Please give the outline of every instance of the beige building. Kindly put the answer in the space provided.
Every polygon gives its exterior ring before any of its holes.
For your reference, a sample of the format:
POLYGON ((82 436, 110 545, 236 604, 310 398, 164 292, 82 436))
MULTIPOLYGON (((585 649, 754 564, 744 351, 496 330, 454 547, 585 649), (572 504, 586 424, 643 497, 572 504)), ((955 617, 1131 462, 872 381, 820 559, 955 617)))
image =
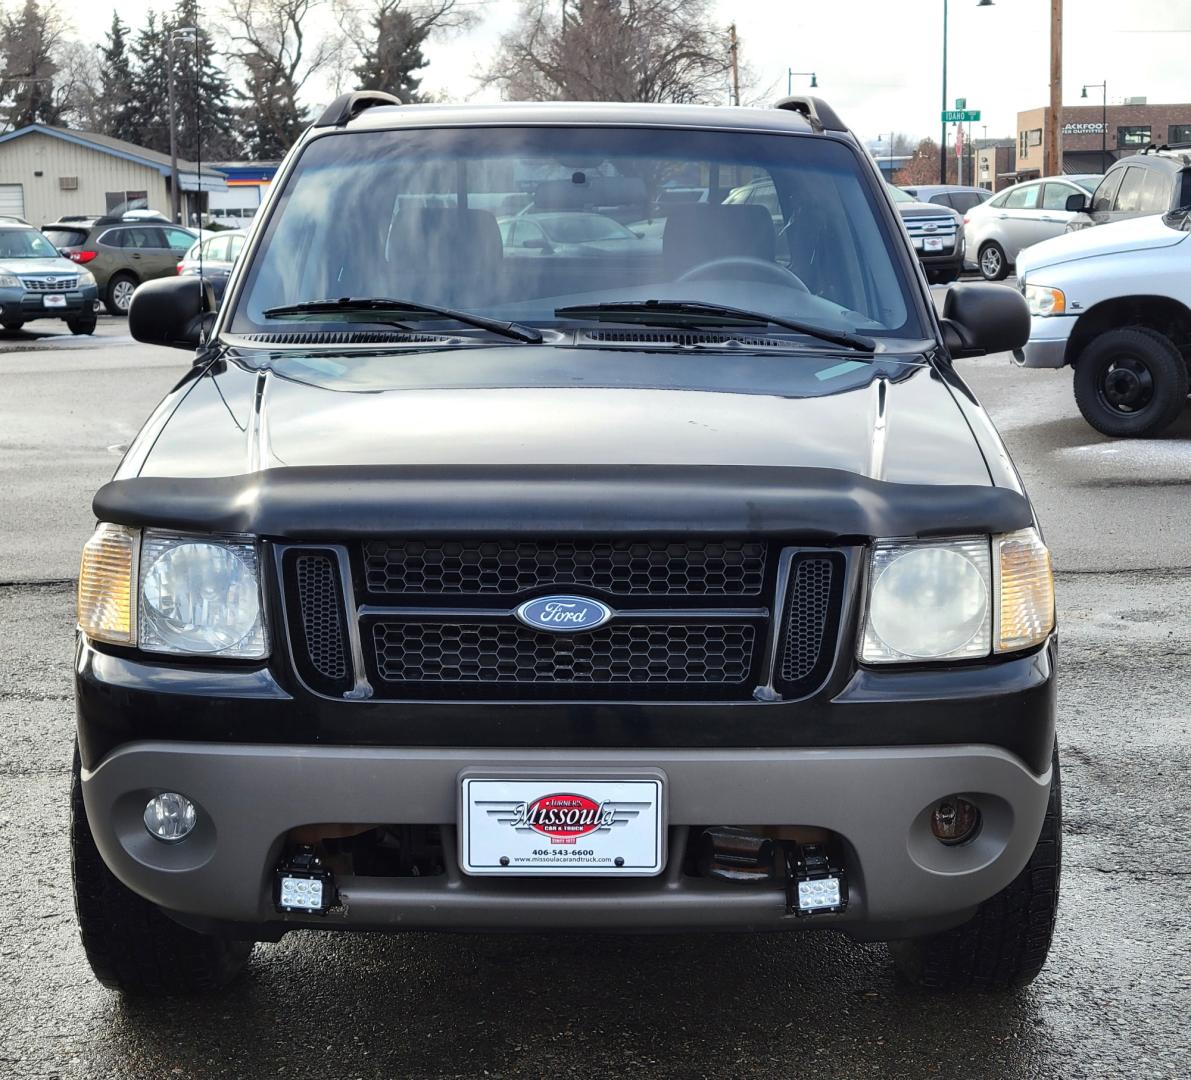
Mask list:
MULTIPOLYGON (((170 156, 103 135, 34 124, 0 136, 0 215, 16 215, 39 227, 64 215, 97 215, 114 211, 124 203, 144 201, 144 206, 170 216, 170 156)), ((207 192, 228 190, 224 174, 204 165, 200 173, 196 164, 178 160, 179 187, 182 194, 183 222, 190 221, 207 202, 207 192)))

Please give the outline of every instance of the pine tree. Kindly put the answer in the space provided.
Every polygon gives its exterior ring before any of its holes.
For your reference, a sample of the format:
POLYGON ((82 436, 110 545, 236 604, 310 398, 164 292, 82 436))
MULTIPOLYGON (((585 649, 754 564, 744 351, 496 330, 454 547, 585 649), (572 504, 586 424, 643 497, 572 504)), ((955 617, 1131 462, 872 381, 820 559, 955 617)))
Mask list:
POLYGON ((112 23, 107 33, 107 45, 100 46, 101 62, 99 75, 100 91, 97 107, 97 128, 100 133, 133 142, 138 133, 134 109, 134 77, 127 39, 128 28, 121 20, 117 12, 113 11, 112 23))
POLYGON ((240 150, 236 109, 232 103, 233 91, 229 80, 217 62, 219 55, 204 27, 198 0, 181 0, 172 18, 163 28, 168 35, 182 28, 197 28, 197 36, 175 36, 173 47, 178 156, 193 162, 200 156, 205 160, 224 160, 237 156, 240 150))
POLYGON ((369 44, 365 47, 360 63, 354 70, 359 86, 369 89, 386 91, 398 97, 403 103, 410 104, 421 100, 418 90, 421 79, 413 74, 427 64, 421 47, 433 28, 433 22, 418 20, 401 7, 401 0, 380 0, 370 19, 371 32, 369 44))
POLYGON ((0 25, 3 35, 4 64, 3 68, 4 118, 10 128, 15 129, 39 122, 52 125, 58 123, 61 111, 54 94, 54 78, 59 68, 52 55, 62 40, 62 24, 52 7, 42 8, 37 0, 26 0, 20 10, 5 15, 0 25))
POLYGON ((138 32, 131 48, 133 58, 130 103, 127 126, 122 137, 143 147, 165 153, 169 152, 167 33, 158 22, 154 12, 150 10, 145 24, 138 32))
POLYGON ((267 58, 251 54, 240 57, 247 71, 246 85, 243 96, 248 102, 239 112, 244 151, 249 158, 262 161, 276 160, 284 156, 307 124, 305 112, 297 103, 297 90, 292 80, 267 58))

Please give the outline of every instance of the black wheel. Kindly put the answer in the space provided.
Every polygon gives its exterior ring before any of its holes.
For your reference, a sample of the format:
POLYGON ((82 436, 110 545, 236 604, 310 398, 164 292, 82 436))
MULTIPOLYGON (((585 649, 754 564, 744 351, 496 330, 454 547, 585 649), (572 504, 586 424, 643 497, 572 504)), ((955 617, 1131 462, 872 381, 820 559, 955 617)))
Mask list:
POLYGON ((95 331, 97 324, 97 318, 93 315, 83 316, 66 320, 67 326, 71 333, 77 335, 90 335, 95 331))
POLYGON ((4 329, 15 332, 23 328, 24 324, 23 320, 9 320, 2 323, 4 329))
POLYGON ((1027 985, 1039 974, 1048 956, 1057 912, 1061 863, 1061 790, 1059 756, 1056 745, 1052 758, 1052 778, 1047 810, 1037 844, 1024 870, 1003 890, 983 903, 970 921, 954 929, 926 937, 890 943, 889 947, 899 974, 914 985, 934 991, 1002 991, 1027 985))
POLYGON ((127 316, 132 295, 137 285, 136 279, 130 273, 122 272, 114 275, 109 279, 104 303, 109 313, 115 316, 127 316))
POLYGON ((76 914, 84 951, 99 983, 130 996, 151 995, 183 995, 215 990, 229 983, 245 966, 253 943, 227 940, 190 931, 169 919, 154 905, 127 889, 104 864, 89 828, 81 791, 79 755, 76 747, 73 768, 71 802, 72 873, 76 914))
POLYGON ((1001 281, 1009 274, 1009 264, 1003 249, 997 242, 989 241, 980 247, 978 263, 981 274, 987 281, 1001 281))
POLYGON ((1082 351, 1075 364, 1074 391, 1077 405, 1088 423, 1103 434, 1116 437, 1134 437, 1158 434, 1181 414, 1189 391, 1188 367, 1180 352, 1167 337, 1147 327, 1135 326, 1105 332, 1082 351))
POLYGON ((944 285, 952 283, 958 279, 959 275, 959 270, 955 268, 931 270, 927 271, 928 282, 933 285, 944 285))

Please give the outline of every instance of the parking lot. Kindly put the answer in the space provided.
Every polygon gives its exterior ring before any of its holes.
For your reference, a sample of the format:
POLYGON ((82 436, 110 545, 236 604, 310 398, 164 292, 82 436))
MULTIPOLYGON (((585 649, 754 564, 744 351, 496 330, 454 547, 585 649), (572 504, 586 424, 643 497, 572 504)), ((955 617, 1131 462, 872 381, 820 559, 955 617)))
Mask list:
POLYGON ((1004 435, 1034 500, 1058 568, 1061 639, 1060 732, 1066 817, 1062 907, 1051 961, 1035 985, 1013 996, 940 998, 909 991, 895 981, 885 948, 826 935, 633 937, 292 935, 279 944, 259 946, 246 975, 221 998, 124 1004, 93 982, 76 939, 68 871, 67 798, 71 744, 72 585, 80 546, 91 530, 90 500, 153 405, 187 368, 188 354, 133 344, 122 321, 103 316, 95 338, 71 338, 50 325, 0 337, 0 613, 7 630, 0 688, 0 873, 7 891, 0 918, 0 1073, 2 1078, 427 1077, 661 1076, 702 1077, 1184 1078, 1191 1069, 1190 821, 1191 711, 1186 692, 1191 650, 1191 407, 1163 439, 1113 443, 1090 430, 1074 407, 1070 371, 1021 371, 1004 354, 959 364, 1004 435))

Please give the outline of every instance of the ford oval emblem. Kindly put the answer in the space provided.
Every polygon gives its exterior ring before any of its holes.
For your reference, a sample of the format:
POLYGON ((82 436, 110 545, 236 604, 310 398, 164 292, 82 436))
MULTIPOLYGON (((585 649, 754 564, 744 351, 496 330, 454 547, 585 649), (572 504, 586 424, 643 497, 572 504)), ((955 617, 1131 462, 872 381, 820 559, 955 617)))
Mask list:
POLYGON ((516 608, 515 615, 523 624, 534 629, 564 633, 591 630, 609 621, 613 616, 612 610, 601 602, 584 597, 564 595, 542 597, 525 602, 516 608))

